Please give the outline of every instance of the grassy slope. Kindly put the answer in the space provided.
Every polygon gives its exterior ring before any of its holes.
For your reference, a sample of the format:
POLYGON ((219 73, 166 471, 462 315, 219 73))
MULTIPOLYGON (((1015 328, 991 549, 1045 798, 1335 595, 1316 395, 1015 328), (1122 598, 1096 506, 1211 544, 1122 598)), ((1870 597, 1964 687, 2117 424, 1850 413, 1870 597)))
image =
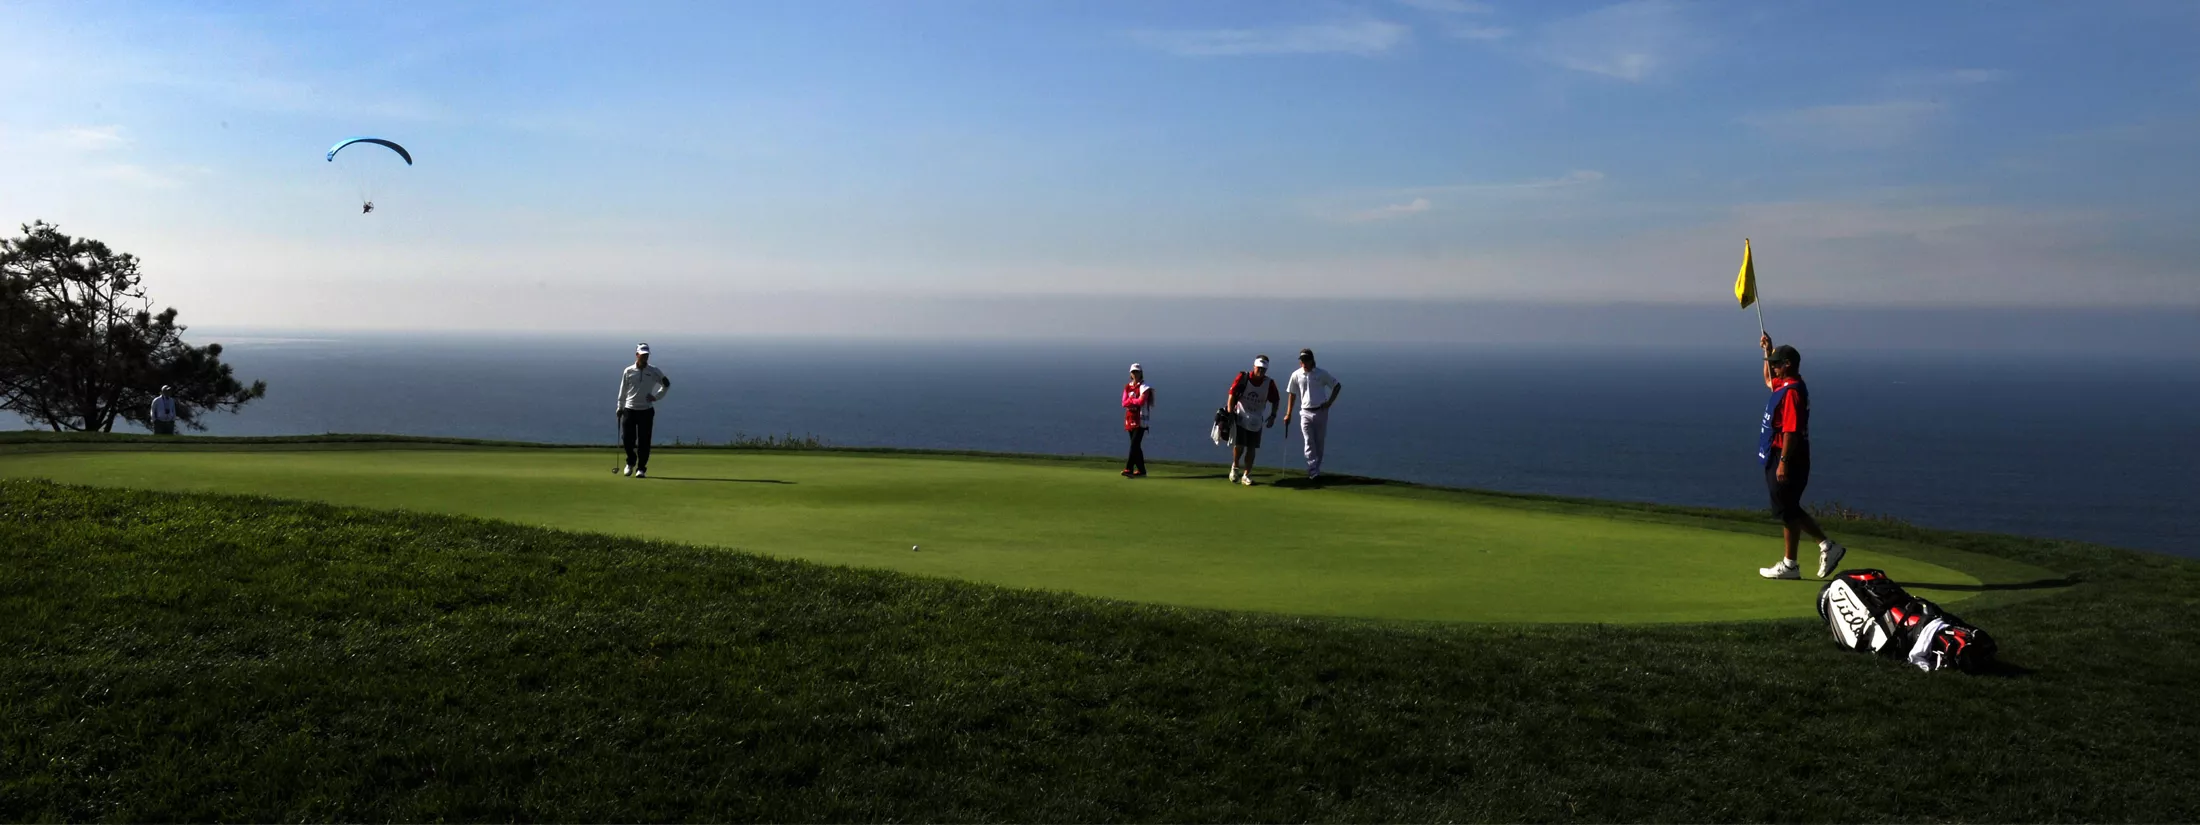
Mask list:
MULTIPOLYGON (((1809 616, 1816 584, 1764 582, 1753 571, 1777 554, 1770 524, 1517 500, 1393 484, 1246 490, 1222 483, 1211 467, 1157 467, 1154 479, 1129 483, 1093 462, 847 453, 661 451, 653 480, 631 481, 611 475, 601 450, 284 450, 265 445, 248 449, 0 451, 0 475, 48 477, 67 482, 265 494, 371 507, 415 509, 750 550, 788 557, 1168 604, 1371 618, 1502 621, 1697 621, 1809 616)), ((1856 541, 1848 566, 1880 566, 1906 581, 1961 587, 2044 578, 2045 571, 1940 552, 1899 541, 1856 541)), ((1946 601, 1969 599, 1975 591, 1940 590, 1946 601)))
POLYGON ((1139 606, 462 519, 225 497, 119 492, 0 480, 0 684, 0 819, 1084 820, 2034 819, 2184 821, 2200 816, 2189 778, 2200 773, 2196 605, 2200 564, 2077 545, 1910 530, 1909 538, 2015 558, 2084 580, 2055 596, 1972 610, 2018 666, 1999 677, 1932 676, 1833 649, 1812 621, 1642 627, 1371 624, 1139 606))

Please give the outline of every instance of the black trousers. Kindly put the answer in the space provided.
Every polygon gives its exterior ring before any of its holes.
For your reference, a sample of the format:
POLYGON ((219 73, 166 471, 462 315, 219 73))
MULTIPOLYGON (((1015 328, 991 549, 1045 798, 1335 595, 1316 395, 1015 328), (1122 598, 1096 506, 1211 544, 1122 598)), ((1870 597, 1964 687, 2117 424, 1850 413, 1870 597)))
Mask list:
POLYGON ((1146 473, 1145 457, 1141 444, 1148 429, 1144 427, 1139 427, 1129 430, 1130 446, 1125 469, 1140 474, 1146 473))
POLYGON ((1810 453, 1806 446, 1788 457, 1788 473, 1785 481, 1779 480, 1777 471, 1781 458, 1781 449, 1773 448, 1764 467, 1766 484, 1774 514, 1784 525, 1795 526, 1807 512, 1801 503, 1803 493, 1808 484, 1811 470, 1810 453))
POLYGON ((620 435, 620 443, 625 453, 627 465, 638 469, 646 469, 650 453, 650 443, 653 433, 654 409, 642 410, 627 409, 619 412, 618 416, 620 435))

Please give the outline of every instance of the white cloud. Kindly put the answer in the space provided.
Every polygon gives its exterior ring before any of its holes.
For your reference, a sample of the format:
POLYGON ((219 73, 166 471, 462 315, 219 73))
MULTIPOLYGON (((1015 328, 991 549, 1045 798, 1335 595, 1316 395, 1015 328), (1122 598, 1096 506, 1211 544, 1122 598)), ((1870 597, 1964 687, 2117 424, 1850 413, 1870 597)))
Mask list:
POLYGON ((91 168, 87 172, 91 177, 145 188, 168 189, 182 185, 188 178, 201 177, 212 174, 212 170, 205 167, 195 166, 172 166, 157 169, 133 163, 116 163, 91 168))
POLYGON ((1476 14, 1489 13, 1495 9, 1490 3, 1473 0, 1396 0, 1399 4, 1425 11, 1443 14, 1476 14))
POLYGON ((2008 78, 2009 73, 2002 70, 1978 68, 1953 69, 1898 73, 1892 79, 1897 85, 1920 86, 1971 86, 1997 82, 2008 78))
POLYGON ((1405 42, 1411 32, 1406 26, 1379 20, 1356 21, 1254 29, 1174 30, 1136 32, 1133 36, 1146 45, 1177 55, 1198 57, 1273 54, 1348 54, 1366 56, 1382 53, 1405 42))
POLYGON ((1495 199, 1511 196, 1515 197, 1594 184, 1604 179, 1604 174, 1595 170, 1573 170, 1559 177, 1500 183, 1438 185, 1355 192, 1325 198, 1312 208, 1313 215, 1323 220, 1350 224, 1392 220, 1430 212, 1437 208, 1439 199, 1450 199, 1461 204, 1488 203, 1495 199))
POLYGON ((1944 105, 1935 101, 1903 100, 1861 104, 1824 105, 1746 116, 1742 122, 1778 139, 1842 148, 1887 148, 1907 142, 1921 135, 1946 110, 1944 105))
POLYGON ((46 143, 79 152, 93 152, 117 148, 129 144, 129 140, 121 134, 121 126, 74 127, 46 132, 41 136, 46 143))
POLYGON ((1397 219, 1426 212, 1433 208, 1432 202, 1425 198, 1416 198, 1409 202, 1391 204, 1343 216, 1344 221, 1350 223, 1362 223, 1397 219))
POLYGON ((1537 50, 1539 57, 1563 68, 1633 82, 1642 82, 1668 70, 1694 50, 1694 37, 1678 6, 1668 0, 1633 0, 1554 22, 1544 28, 1537 50))
POLYGON ((102 166, 90 170, 90 174, 95 178, 150 188, 168 188, 176 186, 179 182, 175 177, 157 172, 137 164, 122 163, 102 166))
POLYGON ((1491 26, 1456 26, 1447 30, 1447 34, 1457 39, 1476 41, 1492 41, 1504 39, 1512 36, 1516 32, 1510 28, 1491 26))
POLYGON ((1422 193, 1451 193, 1524 191, 1557 189, 1587 185, 1602 181, 1606 176, 1600 171, 1583 169, 1570 171, 1560 177, 1503 183, 1469 184, 1423 187, 1404 191, 1422 193))

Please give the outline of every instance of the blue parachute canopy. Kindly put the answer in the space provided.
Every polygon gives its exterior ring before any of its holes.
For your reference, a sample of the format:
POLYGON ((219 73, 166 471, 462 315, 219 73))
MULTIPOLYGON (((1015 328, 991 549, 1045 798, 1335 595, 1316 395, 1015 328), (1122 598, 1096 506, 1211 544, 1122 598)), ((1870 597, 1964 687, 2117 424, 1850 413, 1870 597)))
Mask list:
POLYGON ((375 144, 386 147, 398 154, 408 166, 413 164, 412 156, 404 147, 392 141, 380 138, 370 137, 353 137, 340 142, 329 150, 326 157, 328 161, 333 162, 338 152, 343 149, 354 144, 365 143, 375 144))

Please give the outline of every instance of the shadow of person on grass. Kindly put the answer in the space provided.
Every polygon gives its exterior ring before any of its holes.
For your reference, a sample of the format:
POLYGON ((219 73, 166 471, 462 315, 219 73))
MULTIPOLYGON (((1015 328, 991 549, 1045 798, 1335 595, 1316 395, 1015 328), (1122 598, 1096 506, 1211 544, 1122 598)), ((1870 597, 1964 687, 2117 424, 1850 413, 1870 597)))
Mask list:
POLYGON ((1294 489, 1317 489, 1333 487, 1362 486, 1374 486, 1386 484, 1385 480, 1350 476, 1324 475, 1317 479, 1309 479, 1302 477, 1289 477, 1276 480, 1272 486, 1294 489))
POLYGON ((1973 592, 2008 591, 2065 588, 2078 584, 2078 580, 2071 578, 2057 578, 2018 582, 1967 584, 1951 584, 1924 582, 1895 582, 1900 586, 1906 589, 1973 592))
POLYGON ((647 478, 662 481, 693 481, 739 483, 771 484, 790 485, 796 482, 772 479, 713 478, 682 477, 660 476, 651 476, 647 478))

